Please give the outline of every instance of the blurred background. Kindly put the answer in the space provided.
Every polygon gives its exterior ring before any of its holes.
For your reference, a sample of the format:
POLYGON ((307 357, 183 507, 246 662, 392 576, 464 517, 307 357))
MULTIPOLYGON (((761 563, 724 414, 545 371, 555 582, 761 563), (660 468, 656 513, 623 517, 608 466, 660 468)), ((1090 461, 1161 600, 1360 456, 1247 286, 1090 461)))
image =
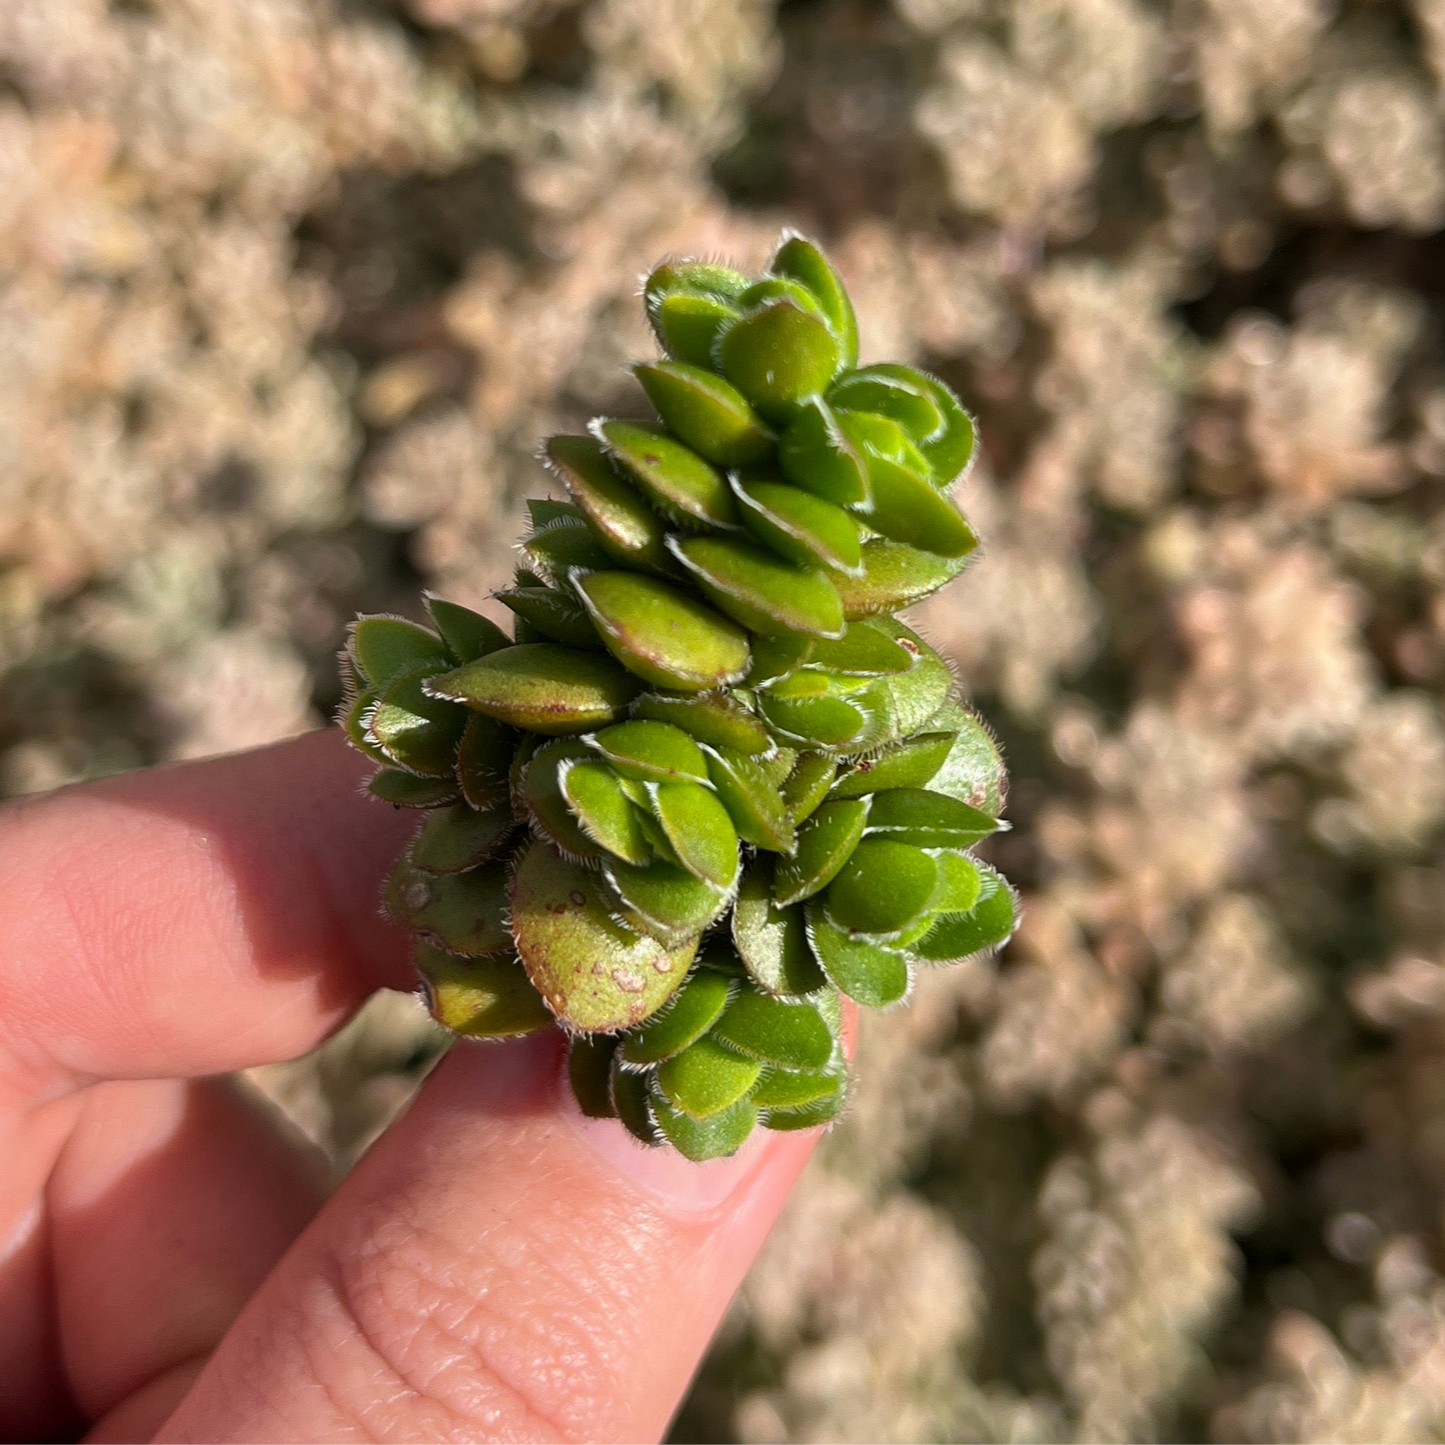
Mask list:
MULTIPOLYGON (((751 1275, 674 1429, 679 1441, 1441 1440, 1445 1429, 1445 382, 1445 0, 5 0, 0 6, 0 791, 11 796, 122 768, 260 743, 324 721, 339 697, 333 654, 355 610, 414 611, 423 584, 476 604, 507 574, 540 434, 638 404, 621 366, 649 352, 636 275, 667 252, 718 254, 758 267, 783 222, 826 242, 858 299, 867 358, 910 359, 942 374, 979 414, 984 455, 962 499, 988 543, 984 559, 920 615, 1002 735, 1015 777, 1002 863, 1027 894, 1026 926, 1001 959, 928 974, 911 1009, 866 1022, 857 1094, 751 1275)), ((408 999, 383 995, 314 1058, 255 1076, 345 1167, 410 1092, 439 1045, 408 999)))

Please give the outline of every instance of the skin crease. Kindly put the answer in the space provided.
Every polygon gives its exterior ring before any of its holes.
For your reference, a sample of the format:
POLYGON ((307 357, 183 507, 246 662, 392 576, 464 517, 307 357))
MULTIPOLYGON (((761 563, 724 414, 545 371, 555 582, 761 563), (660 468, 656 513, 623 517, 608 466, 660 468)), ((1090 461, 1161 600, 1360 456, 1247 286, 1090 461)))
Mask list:
POLYGON ((367 766, 329 732, 252 753, 136 774, 0 807, 0 1207, 0 1438, 223 1441, 658 1439, 716 1324, 815 1142, 811 1135, 765 1135, 733 1159, 700 1166, 634 1145, 614 1123, 582 1120, 562 1081, 560 1040, 551 1032, 506 1045, 458 1044, 430 1077, 415 1101, 327 1200, 318 1159, 254 1099, 218 1074, 301 1054, 336 1028, 376 986, 411 987, 403 937, 375 915, 382 878, 417 820, 358 797, 367 766))

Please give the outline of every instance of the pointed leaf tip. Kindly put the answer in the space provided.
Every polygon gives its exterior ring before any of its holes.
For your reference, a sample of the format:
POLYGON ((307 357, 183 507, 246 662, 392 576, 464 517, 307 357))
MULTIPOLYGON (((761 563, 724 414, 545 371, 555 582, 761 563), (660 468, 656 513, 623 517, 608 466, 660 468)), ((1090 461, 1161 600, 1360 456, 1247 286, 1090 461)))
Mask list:
POLYGON ((596 572, 574 576, 573 585, 608 651, 631 672, 653 686, 682 691, 706 691, 740 679, 747 670, 750 654, 748 634, 738 625, 692 595, 660 580, 629 572, 596 572))
POLYGON ((581 733, 620 719, 641 685, 610 656, 549 643, 529 643, 510 646, 428 681, 427 690, 432 696, 457 701, 515 727, 550 735, 581 733))

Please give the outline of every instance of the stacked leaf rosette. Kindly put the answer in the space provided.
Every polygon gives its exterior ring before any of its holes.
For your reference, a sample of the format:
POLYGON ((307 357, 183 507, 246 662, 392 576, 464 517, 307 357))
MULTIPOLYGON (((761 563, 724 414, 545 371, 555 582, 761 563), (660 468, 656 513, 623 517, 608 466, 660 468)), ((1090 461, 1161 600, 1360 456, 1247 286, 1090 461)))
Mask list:
POLYGON ((461 1035, 501 1038, 559 1025, 569 1034, 571 1084, 585 1113, 619 1118, 638 1139, 700 1160, 734 1152, 756 1127, 799 1130, 836 1119, 848 1094, 839 996, 876 1008, 903 1001, 916 971, 998 947, 1015 928, 1014 892, 973 850, 998 828, 1006 776, 990 732, 956 696, 944 660, 894 615, 958 575, 978 541, 949 495, 974 453, 973 423, 940 381, 905 365, 858 366, 855 315, 839 278, 814 244, 786 235, 760 279, 704 262, 663 264, 645 282, 646 307, 667 359, 634 368, 659 422, 597 419, 588 435, 552 437, 544 457, 570 499, 535 501, 514 585, 497 595, 516 617, 511 638, 482 614, 430 596, 431 628, 391 616, 358 619, 342 660, 350 691, 341 722, 353 743, 381 766, 368 786, 376 799, 428 813, 388 884, 385 911, 417 936, 417 961, 436 1019, 461 1035))

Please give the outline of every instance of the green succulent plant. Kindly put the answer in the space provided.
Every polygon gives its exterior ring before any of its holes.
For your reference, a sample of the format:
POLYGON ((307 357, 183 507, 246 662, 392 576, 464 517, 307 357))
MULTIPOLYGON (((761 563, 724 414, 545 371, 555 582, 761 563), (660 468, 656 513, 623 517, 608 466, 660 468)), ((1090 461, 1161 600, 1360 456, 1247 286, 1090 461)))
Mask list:
POLYGON ((390 615, 359 618, 342 659, 349 695, 341 721, 353 744, 381 765, 368 786, 376 799, 427 813, 387 886, 385 911, 417 937, 416 960, 436 1019, 461 1035, 502 1038, 560 1025, 569 1035, 571 1084, 586 1114, 619 1118, 638 1139, 700 1160, 734 1152, 757 1126, 786 1131, 831 1122, 847 1099, 840 996, 877 1008, 902 1002, 914 972, 999 946, 1015 928, 1015 894, 972 850, 998 828, 1006 777, 996 745, 980 719, 957 698, 944 660, 893 614, 938 589, 965 567, 978 539, 949 496, 974 454, 973 422, 940 381, 907 365, 858 366, 855 315, 841 281, 816 245, 787 233, 760 278, 696 261, 662 264, 646 279, 644 303, 666 358, 634 368, 659 422, 596 419, 587 435, 553 436, 543 454, 569 500, 535 500, 514 585, 497 595, 516 617, 511 638, 480 613, 428 596, 431 628, 390 615))

